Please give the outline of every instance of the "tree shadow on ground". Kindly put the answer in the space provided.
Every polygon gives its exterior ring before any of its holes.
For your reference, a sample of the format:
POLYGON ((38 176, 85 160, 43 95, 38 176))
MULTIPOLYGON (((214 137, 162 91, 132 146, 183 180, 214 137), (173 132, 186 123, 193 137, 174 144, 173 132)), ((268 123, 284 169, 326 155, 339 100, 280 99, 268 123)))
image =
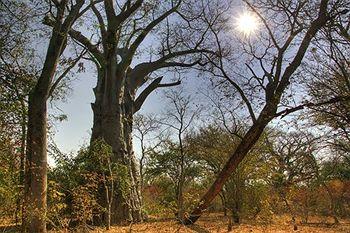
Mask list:
POLYGON ((19 232, 19 226, 14 225, 11 225, 7 226, 0 226, 0 232, 3 233, 12 233, 19 232))
POLYGON ((209 233, 211 232, 207 230, 196 224, 192 224, 194 225, 186 225, 186 227, 198 233, 209 233))
POLYGON ((302 223, 299 225, 304 226, 313 227, 317 228, 321 227, 326 228, 332 228, 336 227, 340 225, 350 225, 346 223, 328 223, 320 222, 322 223, 318 222, 309 222, 307 223, 302 223))
POLYGON ((151 223, 156 222, 164 222, 173 221, 177 219, 170 217, 164 217, 162 218, 149 218, 143 222, 151 223))

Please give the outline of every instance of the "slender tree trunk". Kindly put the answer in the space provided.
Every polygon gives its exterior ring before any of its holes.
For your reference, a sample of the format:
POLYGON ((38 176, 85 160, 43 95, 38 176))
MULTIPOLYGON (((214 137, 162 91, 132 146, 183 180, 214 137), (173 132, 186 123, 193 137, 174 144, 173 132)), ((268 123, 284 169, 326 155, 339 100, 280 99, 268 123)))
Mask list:
POLYGON ((184 202, 183 193, 183 189, 184 183, 183 185, 183 180, 182 175, 181 177, 178 184, 177 201, 178 208, 178 212, 177 217, 181 222, 183 221, 184 213, 184 202))
MULTIPOLYGON (((291 220, 293 227, 293 228, 295 231, 299 229, 298 228, 296 222, 296 218, 295 213, 292 207, 291 207, 286 195, 285 191, 283 190, 281 194, 280 193, 281 197, 281 198, 285 204, 289 213, 291 214, 291 220)), ((290 188, 286 187, 284 187, 288 190, 290 188)))
POLYGON ((141 214, 142 219, 148 218, 147 217, 143 210, 143 197, 142 193, 144 189, 144 162, 146 154, 145 150, 144 141, 144 137, 142 134, 141 145, 141 151, 142 149, 141 158, 139 164, 139 185, 140 183, 139 187, 140 195, 139 193, 140 202, 141 214))
MULTIPOLYGON (((221 190, 224 184, 232 173, 237 168, 239 164, 258 140, 267 125, 275 116, 277 109, 277 107, 285 90, 288 86, 290 82, 290 79, 300 65, 311 42, 311 41, 319 30, 325 25, 329 19, 329 15, 327 9, 329 0, 321 0, 317 18, 311 22, 309 29, 306 32, 293 59, 286 67, 282 75, 280 74, 274 77, 276 80, 280 80, 279 83, 274 83, 277 87, 266 88, 266 103, 259 116, 247 132, 238 146, 234 153, 227 162, 210 188, 202 198, 198 206, 194 209, 189 217, 185 222, 185 224, 193 224, 208 207, 212 201, 218 194, 221 190)), ((283 61, 277 69, 283 69, 283 61)), ((282 55, 280 58, 283 60, 283 53, 279 53, 278 56, 282 55)))
MULTIPOLYGON (((106 230, 109 230, 111 225, 111 209, 113 197, 110 196, 113 194, 113 188, 109 189, 106 178, 105 174, 104 176, 104 184, 105 196, 107 208, 107 212, 105 214, 105 218, 106 230)), ((108 174, 111 176, 114 174, 108 174)), ((111 171, 110 169, 109 171, 111 171)))
POLYGON ((334 224, 339 224, 339 222, 336 211, 335 206, 336 206, 335 203, 334 197, 332 193, 332 192, 324 181, 322 181, 322 186, 325 187, 326 190, 329 196, 331 204, 331 213, 332 217, 334 220, 334 224))
POLYGON ((238 224, 240 223, 240 215, 239 210, 236 205, 235 203, 232 209, 232 215, 233 223, 238 224))
POLYGON ((16 206, 17 204, 16 211, 16 223, 20 222, 19 221, 19 217, 20 215, 22 219, 23 217, 23 206, 24 188, 23 190, 24 184, 25 162, 26 150, 26 146, 27 126, 27 114, 26 107, 25 103, 23 99, 21 99, 21 134, 20 165, 19 170, 20 168, 19 174, 19 178, 18 183, 19 181, 19 187, 17 201, 16 206))
POLYGON ((242 180, 241 180, 239 171, 234 175, 235 177, 235 183, 233 192, 234 194, 232 206, 232 214, 233 222, 236 224, 240 224, 241 218, 242 199, 242 191, 244 183, 242 180))
POLYGON ((27 143, 25 174, 25 188, 22 230, 26 232, 46 233, 46 216, 47 182, 47 99, 51 83, 55 73, 60 53, 62 49, 64 39, 65 38, 55 32, 50 41, 42 73, 35 87, 29 96, 28 107, 28 118, 27 143))
POLYGON ((108 231, 110 229, 111 225, 111 203, 108 203, 108 207, 107 220, 107 227, 106 227, 108 231))
POLYGON ((227 216, 227 205, 226 196, 224 191, 223 189, 219 195, 221 199, 221 201, 223 208, 224 216, 227 216))
POLYGON ((47 100, 49 96, 57 66, 60 56, 65 48, 67 40, 67 35, 79 12, 85 1, 83 0, 77 0, 75 4, 71 5, 69 14, 65 14, 66 7, 68 2, 64 1, 58 2, 56 20, 53 24, 52 34, 49 43, 42 71, 36 84, 29 96, 28 107, 28 120, 27 143, 25 174, 25 194, 24 201, 22 230, 25 232, 36 233, 46 233, 46 210, 47 188, 47 100))
POLYGON ((183 197, 185 177, 184 178, 185 162, 185 154, 182 139, 182 135, 183 123, 181 120, 180 125, 181 125, 178 133, 178 137, 180 149, 180 154, 181 158, 180 165, 180 170, 179 168, 180 174, 178 184, 178 193, 177 197, 178 211, 178 218, 182 223, 184 216, 184 197, 183 197))

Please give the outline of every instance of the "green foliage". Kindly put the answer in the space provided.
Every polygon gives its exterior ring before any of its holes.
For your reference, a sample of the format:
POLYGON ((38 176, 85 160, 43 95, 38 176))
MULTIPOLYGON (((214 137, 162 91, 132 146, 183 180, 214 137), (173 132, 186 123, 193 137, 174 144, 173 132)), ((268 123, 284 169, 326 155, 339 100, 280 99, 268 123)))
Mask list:
POLYGON ((100 218, 100 216, 108 210, 106 204, 100 200, 104 198, 106 187, 109 192, 118 193, 125 196, 129 195, 130 185, 130 180, 128 167, 120 162, 114 160, 114 155, 110 146, 101 140, 97 140, 89 147, 82 147, 76 156, 68 156, 60 153, 56 150, 55 156, 56 166, 50 169, 49 176, 49 197, 48 201, 50 222, 51 221, 55 227, 64 228, 64 224, 77 225, 83 226, 87 224, 92 224, 95 217, 100 218))
POLYGON ((20 194, 18 176, 19 178, 17 158, 18 154, 15 153, 16 146, 9 140, 0 140, 0 204, 1 202, 0 209, 0 219, 13 219, 17 206, 16 208, 17 202, 16 204, 17 199, 20 194))
POLYGON ((322 164, 322 168, 320 176, 325 180, 339 179, 344 181, 349 180, 350 180, 350 163, 344 159, 340 158, 334 158, 336 159, 326 161, 322 164))
MULTIPOLYGON (((176 212, 176 203, 177 197, 176 191, 178 183, 180 179, 180 166, 182 158, 180 151, 179 145, 171 141, 167 141, 163 143, 161 150, 149 152, 149 161, 145 173, 146 177, 146 181, 151 182, 161 190, 162 196, 159 198, 158 203, 166 208, 169 208, 176 212)), ((193 198, 188 194, 189 184, 195 183, 195 179, 199 177, 203 172, 203 166, 198 162, 190 151, 187 144, 184 145, 185 154, 184 158, 184 168, 183 172, 184 180, 184 205, 190 207, 190 203, 193 203, 193 198)))

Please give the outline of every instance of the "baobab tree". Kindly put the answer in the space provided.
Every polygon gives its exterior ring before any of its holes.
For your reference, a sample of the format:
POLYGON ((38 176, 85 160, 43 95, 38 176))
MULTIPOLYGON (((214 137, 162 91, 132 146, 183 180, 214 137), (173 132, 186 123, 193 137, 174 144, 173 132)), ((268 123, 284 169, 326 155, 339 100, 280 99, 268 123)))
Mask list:
MULTIPOLYGON (((250 117, 250 125, 244 134, 241 141, 226 163, 214 182, 191 213, 185 224, 193 224, 209 206, 212 201, 220 192, 223 186, 233 172, 258 140, 269 123, 277 117, 285 115, 316 104, 310 102, 294 106, 288 105, 294 94, 290 88, 296 74, 316 34, 334 18, 343 16, 343 9, 347 7, 346 1, 330 1, 326 0, 314 1, 279 1, 275 2, 260 0, 252 1, 244 0, 245 4, 252 14, 253 20, 261 22, 261 29, 254 34, 245 35, 246 42, 243 42, 243 57, 246 56, 247 60, 242 62, 246 68, 246 73, 240 66, 236 69, 232 68, 233 56, 229 54, 232 50, 232 39, 225 40, 224 30, 219 33, 215 33, 219 52, 219 59, 213 59, 209 57, 211 66, 206 71, 211 73, 216 78, 223 83, 226 96, 232 97, 232 105, 237 98, 245 109, 246 116, 250 117)), ((339 100, 331 99, 322 100, 322 104, 333 103, 339 100)))
MULTIPOLYGON (((141 107, 149 95, 158 88, 180 85, 180 81, 162 83, 163 76, 155 76, 163 69, 177 71, 203 64, 203 54, 215 53, 210 50, 211 45, 208 41, 211 27, 223 21, 223 12, 227 4, 214 1, 200 0, 202 1, 182 0, 152 1, 136 0, 119 1, 105 0, 99 4, 91 6, 91 14, 93 14, 94 21, 98 26, 97 39, 77 29, 69 29, 69 36, 89 52, 97 71, 97 84, 94 89, 95 101, 92 105, 93 115, 93 122, 91 142, 101 138, 111 146, 114 154, 114 160, 129 167, 130 186, 127 193, 122 193, 116 188, 114 204, 112 208, 112 224, 124 221, 142 221, 138 182, 138 173, 132 143, 132 130, 133 116, 141 107), (143 89, 138 94, 138 89, 143 89), (208 16, 203 18, 203 14, 208 16)), ((92 35, 96 35, 96 31, 92 31, 92 35)), ((53 19, 50 25, 54 25, 53 19)))

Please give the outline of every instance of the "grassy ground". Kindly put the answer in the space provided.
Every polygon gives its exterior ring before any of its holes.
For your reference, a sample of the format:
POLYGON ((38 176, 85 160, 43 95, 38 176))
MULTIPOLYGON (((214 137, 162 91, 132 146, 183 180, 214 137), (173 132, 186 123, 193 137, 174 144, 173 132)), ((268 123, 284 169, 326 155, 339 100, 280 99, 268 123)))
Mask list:
MULTIPOLYGON (((238 226, 233 225, 231 231, 228 231, 229 222, 229 218, 218 214, 211 214, 200 218, 196 224, 192 226, 185 226, 180 224, 174 219, 151 219, 147 222, 125 226, 112 227, 112 229, 108 231, 104 229, 100 228, 88 232, 91 233, 128 233, 135 232, 154 233, 164 233, 169 232, 173 233, 177 232, 186 233, 208 233, 212 232, 219 233, 229 232, 236 233, 286 233, 290 232, 317 233, 350 233, 350 219, 346 220, 342 219, 338 225, 331 224, 333 219, 317 217, 311 217, 308 224, 301 224, 299 219, 297 219, 298 230, 294 231, 288 216, 280 216, 274 218, 271 224, 258 223, 255 221, 243 221, 243 223, 238 226)), ((14 226, 5 226, 0 224, 0 233, 18 232, 14 226)), ((74 232, 81 233, 87 232, 81 229, 79 229, 74 232)), ((54 232, 50 230, 50 233, 62 233, 67 231, 54 232)))

